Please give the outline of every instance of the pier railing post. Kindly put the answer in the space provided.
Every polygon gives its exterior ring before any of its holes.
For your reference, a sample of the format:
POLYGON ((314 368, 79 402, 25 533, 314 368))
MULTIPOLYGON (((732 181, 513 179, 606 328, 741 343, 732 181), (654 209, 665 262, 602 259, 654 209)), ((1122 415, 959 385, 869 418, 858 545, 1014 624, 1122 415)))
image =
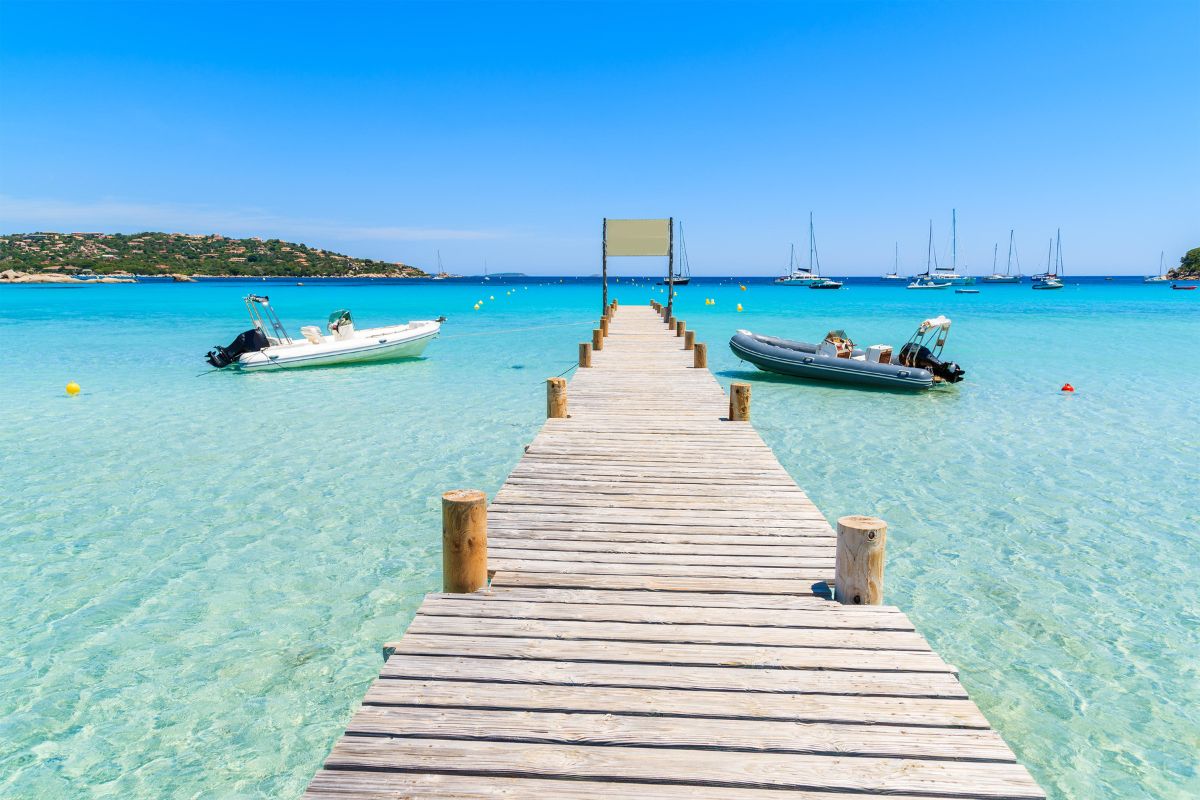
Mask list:
POLYGON ((695 331, 691 330, 686 330, 684 338, 684 350, 693 350, 695 345, 695 331))
POLYGON ((733 421, 750 421, 751 386, 747 383, 735 383, 731 384, 730 392, 729 419, 733 421))
POLYGON ((675 329, 676 325, 676 318, 672 315, 667 318, 667 325, 669 330, 675 329))
POLYGON ((592 363, 592 347, 591 343, 585 342, 579 344, 579 359, 578 366, 581 368, 590 368, 592 363))
POLYGON ((603 347, 603 335, 600 329, 598 328, 593 330, 592 337, 592 348, 594 352, 602 351, 603 347))
POLYGON ((677 337, 683 337, 686 331, 686 326, 685 321, 681 320, 677 320, 675 324, 675 331, 677 337))
POLYGON ((706 368, 707 364, 706 351, 706 343, 700 342, 695 344, 694 349, 694 368, 706 368))
POLYGON ((547 379, 547 418, 568 418, 567 403, 566 378, 555 377, 547 379))
POLYGON ((869 516, 852 515, 839 518, 837 522, 837 540, 835 566, 835 598, 842 604, 879 605, 883 603, 883 584, 887 527, 883 520, 869 516))
POLYGON ((600 327, 601 335, 605 337, 608 335, 609 329, 609 318, 606 316, 600 320, 600 327))
POLYGON ((484 492, 476 490, 454 490, 442 494, 443 591, 450 593, 470 593, 484 587, 487 581, 487 498, 484 492))

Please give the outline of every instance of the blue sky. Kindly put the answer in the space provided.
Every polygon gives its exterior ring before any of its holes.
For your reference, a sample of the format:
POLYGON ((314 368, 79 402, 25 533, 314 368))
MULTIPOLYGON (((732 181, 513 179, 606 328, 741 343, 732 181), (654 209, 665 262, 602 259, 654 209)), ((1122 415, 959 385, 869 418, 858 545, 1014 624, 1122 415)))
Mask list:
MULTIPOLYGON (((785 267, 789 242, 806 242, 808 211, 815 214, 823 268, 830 274, 876 274, 891 268, 893 243, 899 240, 902 272, 923 269, 929 219, 943 257, 948 247, 951 208, 958 209, 960 262, 976 273, 991 270, 992 246, 1015 228, 1023 266, 1039 266, 1049 237, 1061 226, 1066 267, 1077 274, 1148 272, 1200 242, 1200 2, 1142 2, 494 3, 26 3, 2 0, 0 15, 0 230, 161 230, 276 236, 356 254, 431 266, 438 250, 453 271, 507 270, 557 274, 597 273, 601 217, 675 216, 685 222, 690 259, 696 274, 772 274, 785 267)), ((644 271, 647 266, 628 259, 617 271, 644 271)))

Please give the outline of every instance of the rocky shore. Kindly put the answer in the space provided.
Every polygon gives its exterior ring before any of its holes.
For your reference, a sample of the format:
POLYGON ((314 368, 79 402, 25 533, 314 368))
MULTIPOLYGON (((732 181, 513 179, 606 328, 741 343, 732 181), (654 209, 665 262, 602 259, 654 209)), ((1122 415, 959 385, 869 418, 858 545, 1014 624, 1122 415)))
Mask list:
POLYGON ((99 284, 136 283, 135 279, 131 277, 123 277, 105 276, 88 279, 81 279, 73 276, 51 272, 39 273, 31 273, 21 272, 9 269, 0 272, 0 283, 19 283, 24 284, 35 283, 58 284, 99 284))

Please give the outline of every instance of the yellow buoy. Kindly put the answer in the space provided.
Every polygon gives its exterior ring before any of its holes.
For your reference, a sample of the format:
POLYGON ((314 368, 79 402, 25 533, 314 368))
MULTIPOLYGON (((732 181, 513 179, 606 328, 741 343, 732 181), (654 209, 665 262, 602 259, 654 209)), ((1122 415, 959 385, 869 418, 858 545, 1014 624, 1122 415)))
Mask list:
POLYGON ((479 305, 481 304, 477 303, 473 306, 474 310, 479 310, 481 306, 479 305))
POLYGON ((746 291, 747 289, 748 288, 744 285, 740 285, 740 289, 743 291, 746 291))
POLYGON ((71 396, 75 396, 79 394, 81 390, 81 388, 78 383, 72 381, 67 383, 65 389, 67 395, 71 396))
POLYGON ((738 304, 737 305, 736 310, 739 312, 743 311, 743 307, 740 303, 738 304))
POLYGON ((493 296, 489 296, 489 300, 495 300, 495 297, 493 296))

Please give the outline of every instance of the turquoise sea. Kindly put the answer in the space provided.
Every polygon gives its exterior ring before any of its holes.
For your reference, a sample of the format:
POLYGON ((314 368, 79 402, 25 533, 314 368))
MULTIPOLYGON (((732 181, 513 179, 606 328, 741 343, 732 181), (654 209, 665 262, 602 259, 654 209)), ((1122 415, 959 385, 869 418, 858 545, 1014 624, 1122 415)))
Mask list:
MULTIPOLYGON (((489 282, 228 282, 86 286, 0 286, 0 681, 0 796, 20 798, 160 798, 297 797, 316 770, 381 663, 380 644, 401 634, 423 594, 440 586, 438 494, 454 486, 496 490, 543 421, 543 379, 569 369, 600 308, 596 281, 528 279, 489 282), (262 374, 204 374, 203 353, 246 328, 241 296, 267 292, 292 331, 347 306, 361 327, 446 314, 444 333, 421 361, 262 374), (72 399, 62 389, 72 379, 83 389, 72 399)), ((831 520, 845 513, 876 513, 890 522, 887 598, 906 610, 1053 798, 1180 798, 1200 796, 1200 555, 1200 294, 1129 281, 1075 280, 1060 292, 982 285, 980 295, 921 292, 860 280, 837 292, 703 279, 679 290, 678 313, 710 347, 710 365, 720 380, 751 379, 755 426, 831 520), (969 371, 965 383, 917 395, 788 382, 749 370, 724 345, 738 327, 810 341, 839 326, 861 344, 903 342, 921 319, 941 312, 955 320, 947 352, 969 371)), ((624 278, 611 292, 626 306, 663 295, 624 278)))

